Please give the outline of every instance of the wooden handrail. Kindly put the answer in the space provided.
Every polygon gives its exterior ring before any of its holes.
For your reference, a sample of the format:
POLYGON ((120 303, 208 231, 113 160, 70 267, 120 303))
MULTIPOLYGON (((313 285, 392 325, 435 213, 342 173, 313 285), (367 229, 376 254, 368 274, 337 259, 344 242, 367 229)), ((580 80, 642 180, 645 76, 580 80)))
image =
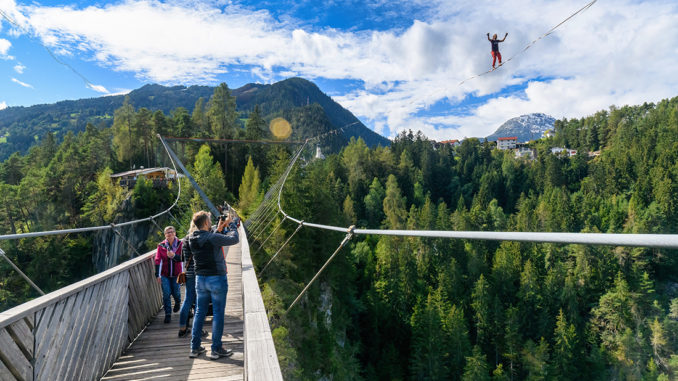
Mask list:
POLYGON ((244 318, 244 354, 245 380, 251 381, 262 380, 283 380, 267 315, 251 258, 249 246, 244 226, 239 227, 242 257, 243 314, 244 318))

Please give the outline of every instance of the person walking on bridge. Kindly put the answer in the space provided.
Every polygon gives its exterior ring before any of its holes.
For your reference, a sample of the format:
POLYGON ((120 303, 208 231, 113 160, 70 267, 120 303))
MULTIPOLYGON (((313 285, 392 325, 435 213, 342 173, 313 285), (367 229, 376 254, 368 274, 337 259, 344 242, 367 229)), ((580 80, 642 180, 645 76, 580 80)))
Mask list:
POLYGON ((222 247, 237 244, 239 240, 237 229, 230 215, 219 219, 216 229, 212 229, 210 212, 200 211, 193 215, 192 221, 198 229, 189 235, 187 243, 193 256, 196 278, 197 306, 191 332, 191 349, 189 357, 194 358, 207 351, 201 346, 202 330, 210 299, 213 306, 212 337, 211 351, 209 358, 213 360, 233 355, 233 351, 222 347, 222 341, 226 296, 228 289, 227 274, 225 258, 222 247))
POLYGON ((181 305, 181 300, 180 287, 177 281, 177 277, 183 270, 182 255, 182 241, 176 238, 176 229, 172 226, 167 226, 164 230, 164 234, 166 239, 159 243, 157 247, 155 259, 155 276, 162 287, 163 297, 163 304, 165 312, 165 316, 164 323, 170 323, 171 319, 172 309, 170 295, 175 299, 174 312, 178 312, 181 305))
POLYGON ((502 40, 498 40, 497 34, 493 34, 493 36, 491 40, 488 32, 487 34, 487 39, 490 41, 491 45, 491 55, 493 59, 492 64, 492 68, 495 69, 495 64, 498 57, 500 67, 502 64, 502 59, 501 54, 498 47, 500 42, 504 42, 508 34, 507 32, 502 40))

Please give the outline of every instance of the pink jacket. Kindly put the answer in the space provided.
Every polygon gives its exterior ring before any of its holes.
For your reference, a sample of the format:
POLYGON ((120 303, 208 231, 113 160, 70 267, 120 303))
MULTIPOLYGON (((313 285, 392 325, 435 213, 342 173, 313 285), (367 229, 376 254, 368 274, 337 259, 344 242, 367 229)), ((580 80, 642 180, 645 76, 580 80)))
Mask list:
POLYGON ((176 239, 178 243, 174 250, 175 255, 171 260, 168 256, 169 241, 165 240, 158 244, 155 259, 155 273, 156 277, 164 276, 167 277, 175 277, 183 271, 182 250, 183 241, 176 239))

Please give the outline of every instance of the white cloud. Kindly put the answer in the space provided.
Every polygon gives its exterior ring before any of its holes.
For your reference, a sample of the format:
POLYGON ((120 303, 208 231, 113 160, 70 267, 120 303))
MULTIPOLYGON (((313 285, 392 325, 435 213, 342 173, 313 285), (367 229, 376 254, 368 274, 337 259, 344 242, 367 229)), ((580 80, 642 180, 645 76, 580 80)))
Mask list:
POLYGON ((92 84, 88 84, 87 87, 93 90, 103 94, 108 94, 110 93, 104 86, 92 84))
POLYGON ((21 86, 28 88, 33 88, 33 86, 27 83, 21 81, 15 78, 11 78, 12 82, 19 84, 21 86))
POLYGON ((24 71, 26 67, 20 63, 18 63, 18 64, 14 66, 14 70, 19 74, 23 74, 24 71))
POLYGON ((7 105, 5 101, 1 101, 3 102, 0 102, 0 110, 2 110, 8 107, 7 106, 7 105))
POLYGON ((490 63, 489 44, 484 34, 509 32, 509 38, 500 46, 505 60, 518 53, 529 43, 584 5, 564 0, 514 0, 502 2, 442 1, 430 3, 430 19, 414 22, 406 30, 349 32, 330 29, 306 30, 275 19, 265 11, 254 12, 240 7, 211 2, 190 5, 186 2, 167 3, 153 0, 127 0, 117 4, 84 8, 27 6, 14 16, 21 24, 28 26, 59 54, 85 53, 104 66, 120 71, 134 71, 142 80, 172 84, 214 83, 220 74, 246 67, 265 81, 276 80, 282 73, 314 78, 359 80, 363 87, 335 99, 380 131, 389 130, 391 135, 405 129, 422 129, 427 136, 440 139, 467 136, 487 136, 507 119, 527 112, 545 112, 557 117, 580 117, 615 104, 635 104, 677 95, 678 77, 674 75, 673 52, 678 42, 678 10, 674 2, 666 0, 643 1, 619 0, 611 7, 600 3, 574 18, 496 71, 459 85, 459 81, 489 69, 490 63), (490 96, 461 115, 460 107, 467 96, 490 96), (432 117, 421 111, 440 101, 449 102, 449 110, 437 110, 438 116, 432 117), (524 85, 525 92, 500 96, 502 90, 511 85, 524 85))
POLYGON ((10 41, 5 39, 0 38, 0 57, 5 56, 6 56, 11 46, 12 45, 10 41))

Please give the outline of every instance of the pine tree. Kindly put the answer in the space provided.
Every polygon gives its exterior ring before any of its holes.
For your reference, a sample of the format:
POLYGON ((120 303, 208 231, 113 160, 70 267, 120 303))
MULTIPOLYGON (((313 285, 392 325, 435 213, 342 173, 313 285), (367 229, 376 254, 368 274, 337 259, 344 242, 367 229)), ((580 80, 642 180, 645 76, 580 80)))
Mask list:
POLYGON ((580 353, 577 341, 576 331, 574 325, 568 324, 561 308, 557 320, 554 335, 553 360, 553 374, 556 379, 561 380, 577 380, 579 372, 576 366, 577 360, 576 353, 580 353))
POLYGON ((248 160, 239 188, 239 206, 243 213, 243 218, 250 214, 252 208, 257 207, 260 201, 263 196, 260 189, 261 182, 258 168, 255 168, 251 156, 248 160))
MULTIPOLYGON (((203 145, 196 156, 192 171, 191 172, 197 183, 205 193, 209 199, 216 203, 220 203, 226 199, 227 193, 223 173, 219 164, 214 162, 209 146, 203 145)), ((197 192, 194 198, 194 203, 201 204, 197 192)))
POLYGON ((466 364, 462 378, 463 381, 490 381, 489 369, 485 355, 482 352, 479 346, 473 346, 472 356, 466 357, 466 364))
POLYGON ((384 218, 383 203, 385 196, 385 190, 377 178, 375 176, 369 188, 369 193, 365 196, 364 200, 366 217, 368 222, 368 227, 377 228, 384 218))
POLYGON ((395 176, 393 175, 389 175, 386 186, 385 197, 383 203, 383 208, 386 218, 383 224, 390 229, 400 229, 404 228, 407 216, 406 201, 402 195, 395 176))
POLYGON ((237 126, 237 121, 238 115, 236 111, 236 106, 235 97, 232 96, 229 87, 224 83, 216 87, 212 96, 210 99, 207 114, 210 124, 211 131, 214 138, 223 139, 233 138, 235 135, 235 130, 237 126))

